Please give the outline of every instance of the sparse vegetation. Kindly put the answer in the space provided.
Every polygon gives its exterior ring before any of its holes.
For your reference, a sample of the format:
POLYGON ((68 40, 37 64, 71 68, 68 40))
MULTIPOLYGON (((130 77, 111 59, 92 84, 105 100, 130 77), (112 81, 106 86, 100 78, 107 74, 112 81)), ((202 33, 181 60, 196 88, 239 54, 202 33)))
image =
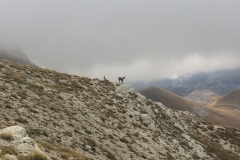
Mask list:
POLYGON ((17 157, 14 155, 5 154, 2 158, 2 160, 17 160, 17 157))
POLYGON ((208 129, 212 131, 214 130, 214 128, 213 124, 211 124, 207 126, 208 129))
POLYGON ((4 132, 0 134, 0 138, 5 140, 9 141, 13 140, 13 136, 12 133, 8 132, 4 132))
POLYGON ((46 154, 39 150, 34 150, 30 155, 30 159, 33 160, 49 160, 46 154))
POLYGON ((27 129, 27 132, 29 136, 38 136, 42 135, 48 137, 49 137, 49 135, 46 130, 44 130, 37 128, 31 128, 27 129))
POLYGON ((28 122, 28 120, 24 118, 20 117, 18 118, 16 118, 15 121, 16 121, 23 124, 27 124, 28 122))
POLYGON ((210 155, 214 154, 220 159, 224 159, 228 160, 230 159, 235 160, 236 158, 236 160, 240 158, 240 156, 239 156, 236 154, 230 151, 223 148, 217 143, 211 140, 205 136, 197 132, 198 133, 193 134, 193 137, 197 140, 206 145, 205 148, 205 149, 210 155))
POLYGON ((0 146, 0 148, 2 151, 2 155, 8 154, 11 155, 17 155, 17 150, 16 152, 15 148, 6 146, 0 146))
POLYGON ((76 152, 66 147, 65 148, 55 145, 52 143, 50 143, 46 141, 38 141, 38 143, 42 145, 44 148, 57 152, 59 155, 60 153, 61 158, 66 159, 66 160, 70 158, 70 157, 74 158, 78 160, 86 160, 90 159, 78 152, 76 152))
POLYGON ((127 139, 125 137, 121 137, 123 138, 120 138, 120 141, 124 143, 129 143, 127 139))

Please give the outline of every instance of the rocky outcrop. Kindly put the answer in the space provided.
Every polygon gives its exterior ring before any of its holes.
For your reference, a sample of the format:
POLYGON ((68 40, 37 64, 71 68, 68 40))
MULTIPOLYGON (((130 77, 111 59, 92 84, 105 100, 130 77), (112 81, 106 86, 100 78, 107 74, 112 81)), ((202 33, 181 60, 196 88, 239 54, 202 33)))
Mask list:
POLYGON ((1 148, 4 148, 6 153, 1 153, 3 158, 3 160, 5 156, 5 159, 9 159, 14 160, 12 159, 17 159, 17 157, 29 157, 33 156, 31 154, 35 152, 37 152, 41 154, 46 160, 50 158, 43 153, 39 148, 33 139, 29 137, 28 136, 25 129, 23 127, 16 125, 18 126, 13 126, 1 129, 0 132, 0 144, 1 148), (11 155, 8 153, 9 147, 12 151, 11 152, 16 155, 11 155))

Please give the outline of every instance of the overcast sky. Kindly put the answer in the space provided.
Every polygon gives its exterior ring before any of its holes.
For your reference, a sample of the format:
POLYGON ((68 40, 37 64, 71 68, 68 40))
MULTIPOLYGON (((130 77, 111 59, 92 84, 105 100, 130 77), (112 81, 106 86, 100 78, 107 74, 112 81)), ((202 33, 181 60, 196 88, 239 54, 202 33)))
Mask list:
POLYGON ((118 76, 127 76, 125 80, 129 82, 140 81, 150 81, 166 77, 171 77, 189 72, 208 71, 225 68, 231 68, 240 66, 240 0, 40 0, 36 1, 30 0, 0 0, 0 46, 19 48, 27 55, 32 62, 41 67, 77 75, 102 79, 104 75, 110 80, 116 82, 118 76))

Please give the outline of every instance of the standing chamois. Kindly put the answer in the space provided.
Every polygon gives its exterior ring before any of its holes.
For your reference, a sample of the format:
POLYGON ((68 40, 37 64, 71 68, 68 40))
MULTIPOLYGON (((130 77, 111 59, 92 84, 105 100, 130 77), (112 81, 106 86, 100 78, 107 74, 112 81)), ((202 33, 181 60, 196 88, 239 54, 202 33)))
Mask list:
POLYGON ((111 82, 109 80, 105 78, 105 77, 104 75, 104 80, 105 84, 109 84, 111 82))
POLYGON ((118 77, 119 83, 120 85, 120 81, 123 85, 123 80, 124 80, 126 76, 122 77, 118 77))

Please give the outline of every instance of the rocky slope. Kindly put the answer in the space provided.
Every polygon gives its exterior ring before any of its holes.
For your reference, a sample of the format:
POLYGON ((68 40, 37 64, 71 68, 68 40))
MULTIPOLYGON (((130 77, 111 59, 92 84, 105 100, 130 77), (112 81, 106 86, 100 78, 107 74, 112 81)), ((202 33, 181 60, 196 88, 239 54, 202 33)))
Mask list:
POLYGON ((185 97, 186 98, 190 100, 198 103, 204 105, 208 106, 209 105, 214 101, 219 98, 221 97, 217 94, 209 90, 205 89, 206 90, 195 90, 185 97))
POLYGON ((204 121, 195 117, 191 114, 187 112, 175 111, 167 108, 162 104, 150 100, 143 96, 128 85, 120 85, 112 83, 106 84, 101 80, 60 73, 53 71, 27 66, 6 61, 0 61, 0 152, 0 156, 5 160, 7 155, 7 159, 34 159, 34 148, 28 155, 24 155, 18 150, 17 146, 12 145, 16 140, 14 133, 8 132, 6 137, 6 127, 20 126, 26 129, 26 134, 35 142, 37 147, 46 155, 36 159, 72 159, 120 159, 147 159, 151 160, 156 159, 221 159, 232 160, 240 158, 240 133, 238 129, 220 127, 204 121))

